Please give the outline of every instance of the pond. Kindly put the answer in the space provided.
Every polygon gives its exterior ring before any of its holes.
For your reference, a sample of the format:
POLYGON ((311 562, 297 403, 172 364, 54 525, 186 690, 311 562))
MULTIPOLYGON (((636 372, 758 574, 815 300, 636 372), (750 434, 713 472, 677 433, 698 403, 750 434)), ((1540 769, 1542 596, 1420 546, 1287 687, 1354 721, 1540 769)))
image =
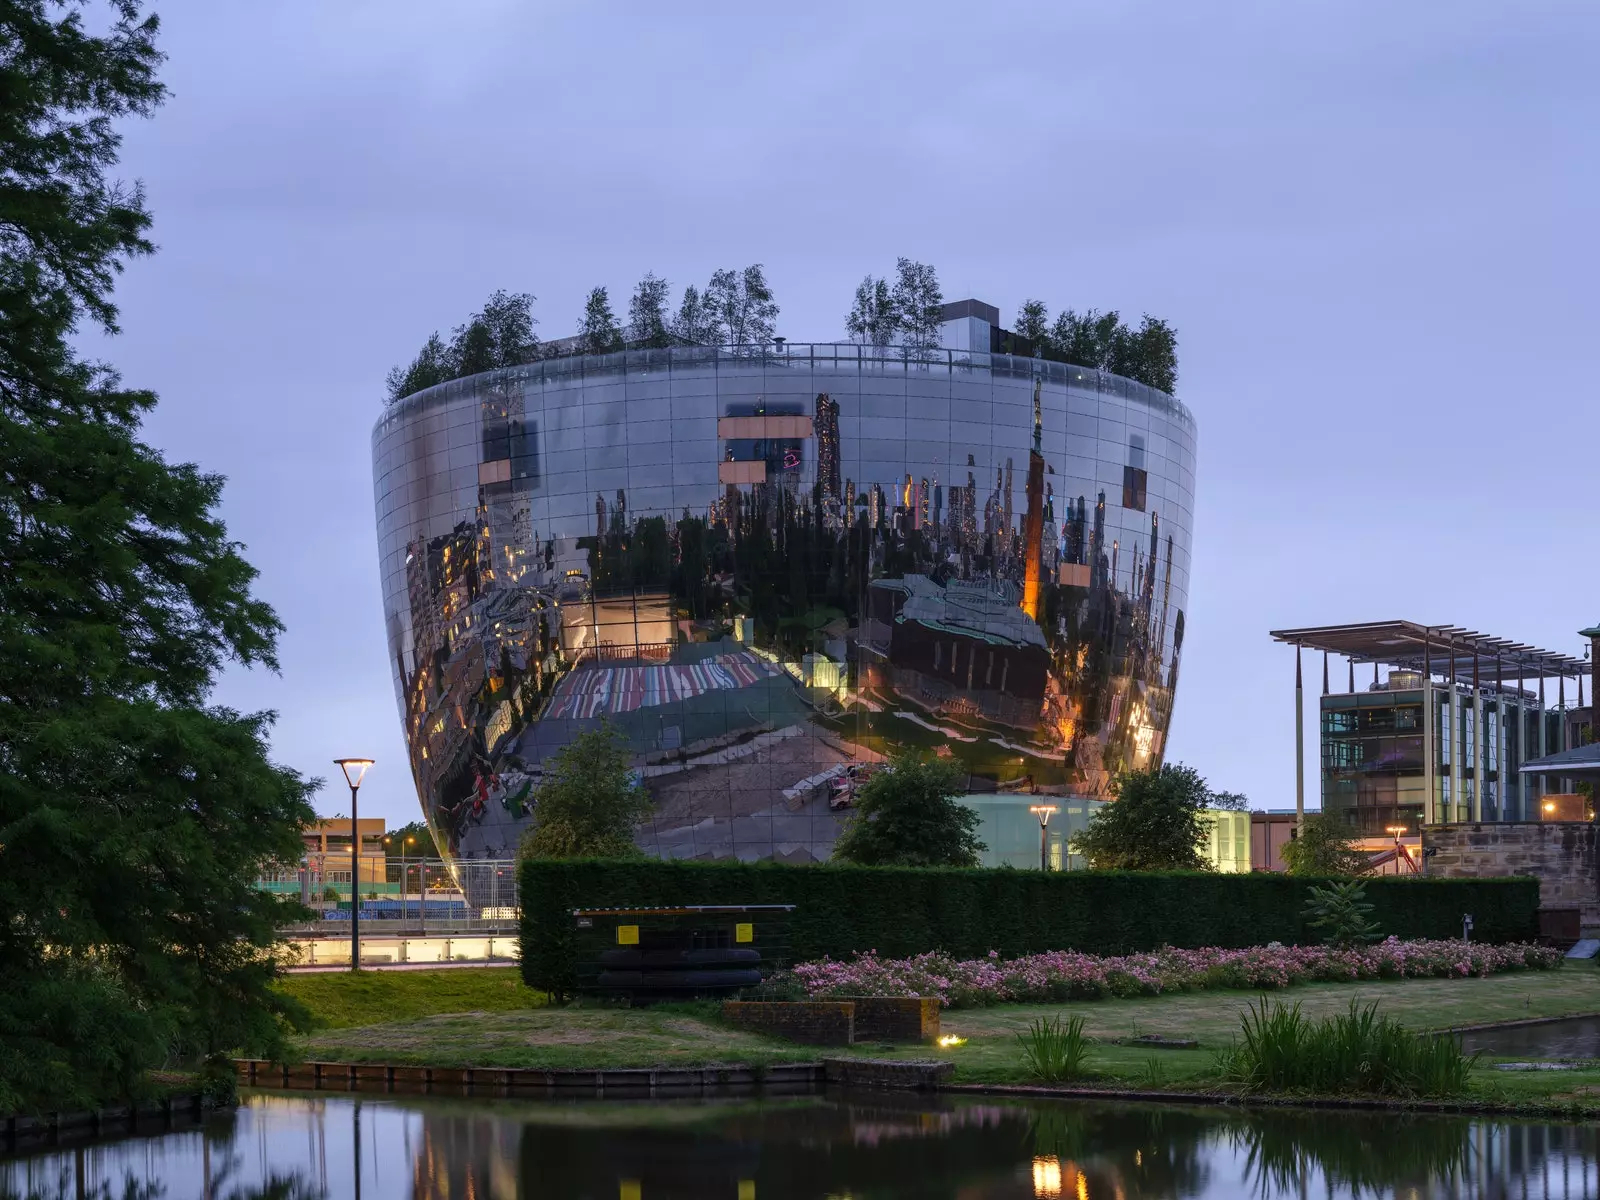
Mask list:
POLYGON ((765 1101, 575 1102, 336 1097, 257 1093, 201 1130, 127 1139, 0 1160, 0 1197, 115 1200, 311 1200, 317 1198, 660 1200, 783 1200, 947 1197, 951 1200, 1278 1197, 1600 1197, 1600 1133, 1590 1126, 1492 1120, 1297 1110, 1252 1110, 860 1093, 765 1101))
POLYGON ((1538 1059, 1600 1059, 1600 1017, 1589 1016, 1482 1030, 1463 1034, 1463 1046, 1469 1053, 1482 1051, 1487 1056, 1538 1059))

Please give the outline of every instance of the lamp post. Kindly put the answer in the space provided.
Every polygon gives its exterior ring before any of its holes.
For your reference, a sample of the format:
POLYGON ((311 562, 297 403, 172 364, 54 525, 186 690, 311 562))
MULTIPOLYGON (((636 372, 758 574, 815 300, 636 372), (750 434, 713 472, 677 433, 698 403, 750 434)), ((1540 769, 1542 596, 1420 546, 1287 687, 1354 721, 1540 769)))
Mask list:
POLYGON ((341 767, 351 791, 352 868, 351 941, 352 960, 351 971, 359 971, 359 865, 360 843, 357 808, 359 788, 366 772, 373 764, 373 760, 362 758, 347 758, 334 761, 341 767))
POLYGON ((1041 830, 1040 853, 1040 859, 1041 871, 1048 871, 1048 855, 1047 826, 1050 818, 1059 808, 1054 805, 1032 805, 1028 810, 1038 818, 1041 830))
POLYGON ((1386 825, 1386 832, 1393 834, 1395 850, 1396 874, 1400 874, 1400 858, 1404 851, 1400 839, 1407 830, 1407 826, 1400 824, 1386 825))

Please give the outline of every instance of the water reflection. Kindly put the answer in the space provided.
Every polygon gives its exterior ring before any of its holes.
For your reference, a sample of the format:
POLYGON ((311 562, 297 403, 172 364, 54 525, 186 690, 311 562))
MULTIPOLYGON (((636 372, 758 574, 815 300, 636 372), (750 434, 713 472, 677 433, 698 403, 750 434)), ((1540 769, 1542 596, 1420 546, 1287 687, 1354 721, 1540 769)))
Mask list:
POLYGON ((1322 1112, 1248 1112, 1072 1103, 1023 1103, 857 1094, 781 1101, 653 1104, 258 1097, 204 1129, 0 1160, 0 1198, 127 1200, 307 1200, 333 1198, 665 1200, 717 1197, 739 1200, 926 1197, 959 1200, 1221 1197, 1375 1196, 1427 1200, 1463 1197, 1600 1198, 1600 1132, 1591 1126, 1322 1112))

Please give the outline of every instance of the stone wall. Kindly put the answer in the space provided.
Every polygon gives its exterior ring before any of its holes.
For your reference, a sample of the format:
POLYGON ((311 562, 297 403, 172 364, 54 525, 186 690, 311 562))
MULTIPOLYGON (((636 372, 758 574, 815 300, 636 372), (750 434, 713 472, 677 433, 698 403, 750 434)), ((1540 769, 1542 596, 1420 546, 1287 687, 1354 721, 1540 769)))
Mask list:
POLYGON ((854 1042, 855 1004, 847 1001, 759 1002, 725 1001, 722 1007, 722 1015, 729 1023, 750 1031, 814 1045, 850 1045, 854 1042))
POLYGON ((872 997, 852 998, 855 1006, 854 1035, 856 1042, 935 1042, 940 1034, 940 1006, 937 998, 872 997))
POLYGON ((1423 834, 1425 874, 1449 878, 1531 876, 1540 880, 1541 927, 1548 925, 1544 914, 1575 913, 1584 936, 1595 936, 1600 929, 1600 826, 1587 822, 1517 822, 1425 827, 1423 834))

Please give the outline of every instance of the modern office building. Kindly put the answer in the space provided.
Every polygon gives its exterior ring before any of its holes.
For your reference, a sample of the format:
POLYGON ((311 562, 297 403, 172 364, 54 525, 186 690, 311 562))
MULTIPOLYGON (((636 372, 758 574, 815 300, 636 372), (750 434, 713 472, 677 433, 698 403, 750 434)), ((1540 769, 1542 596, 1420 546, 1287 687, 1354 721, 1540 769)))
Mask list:
POLYGON ((814 860, 828 856, 841 818, 828 804, 832 781, 901 747, 947 747, 979 793, 1026 778, 1040 794, 1102 799, 1115 772, 1161 762, 1178 677, 1190 566, 1196 435, 1192 414, 1170 395, 1097 370, 992 352, 1000 333, 995 309, 969 300, 947 307, 944 348, 917 351, 846 344, 676 348, 557 358, 444 383, 399 400, 376 423, 373 451, 384 610, 397 700, 422 808, 443 853, 474 858, 507 856, 538 816, 532 807, 546 760, 580 732, 606 721, 624 735, 657 808, 640 844, 667 857, 814 860))
POLYGON ((1304 686, 1300 651, 1322 651, 1322 683, 1320 701, 1321 805, 1365 838, 1380 838, 1402 826, 1414 840, 1424 825, 1540 820, 1542 801, 1561 781, 1521 771, 1532 760, 1570 748, 1589 726, 1582 692, 1588 665, 1574 657, 1455 627, 1386 620, 1382 622, 1274 631, 1273 639, 1297 647, 1296 687, 1304 686), (1347 685, 1337 691, 1330 687, 1330 655, 1342 659, 1347 685))

